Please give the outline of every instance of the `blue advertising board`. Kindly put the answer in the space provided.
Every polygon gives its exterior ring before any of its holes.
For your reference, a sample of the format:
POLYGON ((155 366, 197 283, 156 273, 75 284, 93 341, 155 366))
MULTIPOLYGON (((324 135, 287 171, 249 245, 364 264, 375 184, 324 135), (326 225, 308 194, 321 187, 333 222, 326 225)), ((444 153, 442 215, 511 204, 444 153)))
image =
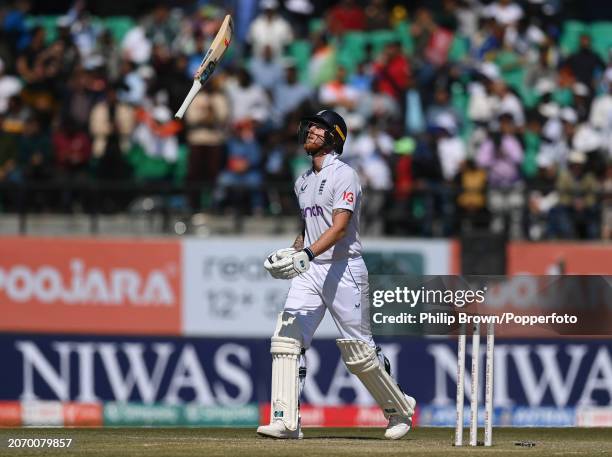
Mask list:
MULTIPOLYGON (((181 404, 234 406, 269 402, 270 368, 269 341, 264 339, 138 337, 8 334, 0 334, 0 357, 3 375, 0 385, 0 400, 51 400, 83 402, 136 402, 148 404, 181 404)), ((539 407, 568 408, 579 406, 610 406, 612 402, 612 344, 610 340, 500 340, 496 343, 495 356, 494 396, 496 408, 539 407)), ((406 392, 416 397, 421 407, 443 408, 429 411, 432 415, 454 405, 456 382, 456 343, 447 338, 379 338, 378 342, 391 362, 393 373, 406 392)), ((346 371, 333 339, 314 340, 312 348, 307 351, 308 375, 303 394, 304 402, 317 405, 372 404, 372 399, 357 379, 346 371)), ((469 396, 469 375, 464 389, 469 396)), ((482 397, 484 382, 480 379, 482 397)))

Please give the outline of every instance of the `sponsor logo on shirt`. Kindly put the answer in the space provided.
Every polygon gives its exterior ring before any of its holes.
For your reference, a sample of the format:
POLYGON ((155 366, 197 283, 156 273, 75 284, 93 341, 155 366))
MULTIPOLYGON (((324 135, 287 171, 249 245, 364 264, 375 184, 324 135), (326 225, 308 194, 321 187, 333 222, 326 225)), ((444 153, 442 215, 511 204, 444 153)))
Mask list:
POLYGON ((352 192, 345 192, 347 191, 343 192, 342 199, 347 202, 349 203, 353 203, 354 199, 354 193, 352 192))
POLYGON ((307 207, 301 210, 302 214, 302 218, 305 219, 308 217, 314 217, 323 216, 323 210, 321 206, 317 205, 313 205, 312 207, 307 207))
POLYGON ((300 193, 303 193, 307 187, 308 183, 306 182, 301 186, 300 191, 300 193))

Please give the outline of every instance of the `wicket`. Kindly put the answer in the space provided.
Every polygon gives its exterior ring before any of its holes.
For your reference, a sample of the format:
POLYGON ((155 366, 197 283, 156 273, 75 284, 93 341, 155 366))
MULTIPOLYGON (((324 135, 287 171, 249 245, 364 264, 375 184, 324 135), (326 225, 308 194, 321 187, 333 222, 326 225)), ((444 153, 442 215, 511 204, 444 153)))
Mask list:
MULTIPOLYGON (((478 446, 478 408, 480 345, 480 323, 475 323, 472 329, 472 348, 470 420, 469 445, 478 446)), ((493 398, 494 334, 494 323, 488 323, 486 341, 485 390, 485 408, 484 425, 485 431, 484 446, 492 446, 493 398)), ((463 446, 465 372, 466 333, 463 325, 458 338, 457 365, 456 424, 455 429, 455 446, 463 446)))

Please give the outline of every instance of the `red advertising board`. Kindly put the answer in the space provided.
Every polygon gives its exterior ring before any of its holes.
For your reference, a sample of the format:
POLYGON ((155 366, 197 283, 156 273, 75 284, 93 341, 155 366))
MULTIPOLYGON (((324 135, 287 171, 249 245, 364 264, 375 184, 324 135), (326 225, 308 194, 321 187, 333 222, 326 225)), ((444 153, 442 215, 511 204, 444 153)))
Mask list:
POLYGON ((508 261, 507 275, 526 274, 543 275, 552 274, 591 275, 612 275, 612 245, 600 243, 565 243, 561 242, 547 243, 512 242, 507 247, 508 261))
POLYGON ((29 332, 64 332, 110 334, 181 334, 181 243, 174 241, 162 241, 36 238, 8 237, 0 240, 0 331, 29 332))
MULTIPOLYGON (((305 427, 386 427, 388 422, 379 406, 357 406, 353 405, 333 406, 321 406, 306 404, 302 404, 300 408, 301 424, 305 427)), ((269 422, 270 416, 270 403, 260 405, 260 423, 265 424, 269 422)), ((418 410, 413 417, 413 425, 417 424, 418 410)))

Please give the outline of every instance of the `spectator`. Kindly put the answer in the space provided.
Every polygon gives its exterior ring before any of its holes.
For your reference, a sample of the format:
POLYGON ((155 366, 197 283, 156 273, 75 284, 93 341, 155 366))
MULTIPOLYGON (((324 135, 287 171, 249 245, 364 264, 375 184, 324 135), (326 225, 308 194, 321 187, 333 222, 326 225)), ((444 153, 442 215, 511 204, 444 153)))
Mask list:
POLYGON ((517 95, 511 91, 503 80, 499 79, 492 82, 491 91, 494 98, 494 113, 497 117, 505 113, 511 114, 514 122, 516 126, 521 127, 524 125, 525 119, 523 104, 517 95))
POLYGON ((602 143, 607 146, 608 157, 612 157, 612 67, 606 71, 604 78, 605 84, 607 88, 607 92, 597 96, 594 100, 591 109, 589 119, 591 125, 597 129, 602 136, 602 143))
POLYGON ((559 204, 551 211, 551 236, 561 238, 572 238, 577 237, 591 239, 598 237, 599 227, 599 214, 597 206, 597 193, 600 187, 594 175, 585 171, 586 156, 583 152, 573 151, 569 156, 569 169, 560 171, 556 185, 559 196, 559 204))
POLYGON ((82 70, 78 70, 72 76, 71 80, 68 82, 67 89, 64 95, 63 112, 63 118, 70 119, 76 124, 75 128, 79 130, 84 130, 88 129, 90 116, 92 110, 95 103, 96 95, 90 88, 90 83, 91 75, 82 70))
POLYGON ((121 82, 123 89, 119 91, 118 95, 120 101, 138 106, 142 104, 145 98, 146 92, 146 83, 142 75, 138 72, 134 63, 129 60, 123 60, 121 64, 121 75, 119 81, 121 82))
POLYGON ((340 65, 337 70, 336 76, 333 80, 326 83, 321 86, 319 92, 319 101, 323 104, 337 111, 341 111, 345 110, 350 111, 355 108, 359 99, 359 92, 351 86, 347 84, 347 72, 345 68, 340 65))
POLYGON ((86 184, 89 177, 89 170, 91 154, 91 142, 85 131, 79 130, 77 122, 73 119, 67 118, 61 123, 59 127, 54 133, 52 137, 52 141, 54 153, 54 159, 58 172, 58 176, 64 184, 78 184, 76 189, 72 189, 70 186, 63 188, 61 205, 63 209, 69 212, 75 209, 75 204, 85 205, 83 190, 78 187, 78 185, 86 184))
POLYGON ((73 119, 67 118, 62 123, 58 129, 54 132, 52 140, 55 162, 59 168, 66 175, 72 175, 81 174, 87 171, 92 152, 91 141, 85 131, 80 130, 77 122, 73 119))
POLYGON ((580 37, 580 46, 578 51, 568 57, 565 63, 569 68, 577 80, 587 85, 592 91, 596 85, 594 79, 597 72, 605 68, 605 64, 604 63, 597 53, 594 52, 591 47, 591 37, 587 34, 582 34, 580 37))
POLYGON ((515 26, 523 16, 523 9, 516 3, 512 2, 512 0, 499 0, 485 8, 483 14, 494 19, 499 23, 505 26, 515 26))
POLYGON ((477 154, 476 160, 479 166, 483 167, 488 173, 488 183, 493 188, 505 188, 512 185, 518 181, 520 177, 519 168, 523 158, 523 149, 521 144, 514 134, 512 116, 508 114, 500 116, 500 130, 491 132, 489 139, 482 144, 477 154))
POLYGON ((17 182, 21 180, 20 171, 18 168, 19 150, 18 139, 17 135, 5 131, 3 127, 4 121, 4 114, 0 112, 0 182, 17 182))
POLYGON ((297 68, 293 62, 290 62, 286 65, 284 81, 274 88, 273 92, 274 96, 274 109, 278 122, 284 122, 287 115, 297 110, 303 103, 308 103, 313 91, 307 86, 298 80, 297 68))
POLYGON ((447 113, 440 113, 431 125, 440 132, 437 144, 437 150, 443 177, 447 183, 453 182, 463 163, 466 158, 466 154, 465 147, 462 140, 457 135, 457 124, 453 116, 447 113))
POLYGON ((266 46, 270 47, 275 58, 282 57, 285 48, 293 41, 293 33, 289 24, 285 19, 278 14, 278 0, 262 0, 260 4, 262 11, 255 19, 252 23, 249 30, 247 40, 251 45, 254 56, 262 57, 266 46))
POLYGON ((467 230, 478 227, 482 228, 486 227, 488 220, 488 214, 486 206, 486 198, 487 176, 485 171, 477 166, 474 160, 471 158, 466 160, 462 163, 461 170, 457 178, 457 182, 459 186, 460 192, 457 199, 458 214, 462 222, 462 228, 467 230))
POLYGON ((441 116, 451 119, 453 124, 456 128, 460 128, 462 124, 461 114, 457 110, 456 108, 452 106, 450 99, 450 95, 447 88, 444 84, 437 84, 435 90, 433 99, 433 103, 428 108, 426 114, 426 120, 428 125, 435 125, 437 119, 441 116))
POLYGON ((19 94, 21 92, 23 85, 19 78, 5 73, 5 66, 4 62, 0 57, 0 114, 6 113, 8 109, 9 98, 19 94))
POLYGON ((409 61, 403 53, 399 42, 393 42, 387 45, 378 62, 376 62, 373 69, 375 78, 377 91, 388 95, 398 102, 403 103, 405 90, 407 89, 411 73, 411 69, 409 61))
POLYGON ((525 233, 528 239, 537 241, 550 236, 548 229, 548 222, 551 210, 558 204, 558 194, 556 191, 555 184, 557 173, 557 166, 548 156, 540 156, 537 160, 537 173, 532 181, 532 187, 528 194, 528 202, 526 210, 525 227, 525 233))
POLYGON ((23 133, 20 138, 19 145, 19 167, 21 168, 24 179, 30 181, 43 181, 51 178, 53 175, 51 156, 51 141, 49 135, 41 127, 39 119, 34 116, 30 116, 25 122, 23 133))
POLYGON ((266 45, 263 50, 261 56, 254 56, 251 60, 249 66, 249 70, 255 84, 260 86, 270 92, 276 87, 282 83, 284 78, 284 69, 281 59, 275 56, 272 49, 269 45, 266 45))
POLYGON ((234 134, 228 141, 227 146, 228 154, 226 167, 219 176, 216 194, 216 200, 218 204, 228 203, 235 208, 240 201, 249 200, 250 210, 257 214, 261 214, 263 210, 263 198, 260 188, 262 181, 262 174, 261 170, 262 152, 255 136, 255 125, 251 120, 247 119, 234 124, 234 134))
POLYGON ((321 33, 316 35, 313 41, 313 48, 311 58, 308 65, 308 80, 311 86, 317 87, 326 82, 331 80, 336 74, 337 69, 336 64, 336 53, 335 49, 326 38, 325 34, 321 33))
POLYGON ((309 24, 314 17, 315 7, 312 0, 286 0, 284 3, 286 13, 291 23, 291 27, 295 33, 297 38, 303 39, 307 37, 309 24))
POLYGON ((140 26, 136 26, 129 30, 127 34, 125 35, 121 44, 121 52, 124 59, 137 65, 146 63, 150 60, 152 49, 152 44, 147 37, 144 27, 140 26))
POLYGON ((252 78, 246 69, 239 68, 237 78, 237 84, 228 85, 227 89, 227 93, 230 104, 231 122, 235 123, 246 119, 250 119, 258 125, 266 123, 270 119, 271 111, 271 102, 267 94, 264 89, 253 82, 252 78))
POLYGON ((138 122, 133 134, 134 141, 142 148, 145 154, 151 158, 163 159, 166 163, 171 164, 175 163, 178 158, 179 146, 177 135, 181 129, 181 125, 178 121, 173 120, 172 113, 162 100, 158 100, 156 104, 150 111, 140 108, 136 110, 136 118, 138 122))
POLYGON ((117 92, 120 86, 114 85, 107 86, 105 98, 97 103, 92 110, 89 121, 89 131, 93 140, 92 153, 95 158, 99 158, 105 155, 108 149, 111 138, 117 141, 117 145, 122 153, 127 153, 131 145, 131 136, 135 127, 135 116, 133 106, 119 101, 117 92))
POLYGON ((329 10, 326 18, 327 30, 333 35, 341 35, 346 32, 353 31, 363 31, 366 27, 366 14, 362 8, 356 4, 355 0, 340 0, 340 2, 329 10))
POLYGON ((414 65, 418 83, 426 90, 430 90, 429 85, 435 80, 436 72, 438 69, 447 63, 449 50, 453 40, 453 36, 452 32, 436 23, 430 11, 425 8, 420 8, 415 15, 415 19, 411 27, 410 32, 415 41, 414 65))
MULTIPOLYGON (((194 185, 215 183, 223 165, 224 146, 226 139, 226 129, 229 119, 230 109, 227 97, 220 89, 218 79, 212 79, 196 97, 187 111, 185 117, 187 143, 189 147, 189 153, 187 175, 187 182, 194 185)), ((196 191, 190 193, 190 199, 191 207, 195 210, 200 209, 200 192, 196 191)))
POLYGON ((371 0, 365 9, 366 27, 367 30, 375 30, 390 29, 390 12, 386 3, 386 0, 371 0))

